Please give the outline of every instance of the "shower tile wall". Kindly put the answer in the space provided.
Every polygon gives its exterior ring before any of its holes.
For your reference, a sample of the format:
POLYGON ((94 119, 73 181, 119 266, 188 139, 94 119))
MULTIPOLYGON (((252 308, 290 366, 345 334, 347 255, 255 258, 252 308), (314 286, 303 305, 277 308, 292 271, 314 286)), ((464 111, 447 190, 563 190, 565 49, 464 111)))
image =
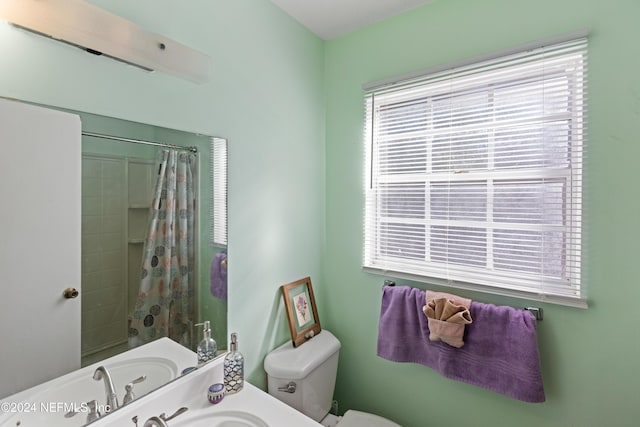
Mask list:
POLYGON ((82 171, 83 176, 82 195, 82 355, 86 356, 110 347, 127 343, 127 298, 126 273, 124 269, 126 254, 126 220, 123 214, 126 194, 125 160, 83 156, 82 171))
POLYGON ((149 215, 149 207, 151 203, 153 184, 153 161, 138 159, 128 159, 128 194, 127 217, 128 223, 127 227, 128 255, 128 313, 133 313, 137 297, 140 281, 140 273, 143 248, 149 215))

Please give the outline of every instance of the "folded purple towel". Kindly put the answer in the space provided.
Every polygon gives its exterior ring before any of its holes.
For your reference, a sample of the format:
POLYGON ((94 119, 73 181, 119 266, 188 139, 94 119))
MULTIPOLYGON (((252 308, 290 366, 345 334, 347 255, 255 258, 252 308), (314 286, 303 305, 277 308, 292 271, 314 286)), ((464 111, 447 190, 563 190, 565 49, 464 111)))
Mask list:
POLYGON ((397 362, 411 362, 426 365, 448 378, 475 385, 527 402, 544 402, 545 398, 538 352, 535 317, 530 312, 510 307, 472 302, 469 310, 474 322, 466 326, 464 347, 458 349, 441 342, 429 341, 428 319, 421 310, 425 303, 425 291, 407 286, 387 287, 383 291, 377 349, 378 356, 397 362))
POLYGON ((223 251, 215 255, 211 265, 210 276, 210 290, 213 296, 225 300, 227 299, 227 270, 226 265, 227 255, 223 251))

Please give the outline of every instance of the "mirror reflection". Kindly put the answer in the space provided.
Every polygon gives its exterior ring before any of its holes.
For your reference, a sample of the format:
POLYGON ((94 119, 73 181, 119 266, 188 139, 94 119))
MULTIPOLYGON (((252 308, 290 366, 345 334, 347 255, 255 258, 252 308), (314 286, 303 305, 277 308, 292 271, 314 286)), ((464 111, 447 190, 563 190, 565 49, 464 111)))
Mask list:
MULTIPOLYGON (((81 364, 78 368, 96 364, 105 359, 166 337, 194 352, 205 334, 199 324, 208 322, 219 354, 226 350, 226 139, 219 138, 82 112, 62 110, 80 115, 82 126, 81 181, 81 283, 75 285, 81 305, 81 326, 78 338, 81 364)), ((35 242, 41 237, 23 236, 35 242)), ((157 379, 147 379, 148 383, 157 385, 157 379)), ((198 365, 195 352, 192 365, 198 365)), ((140 390, 152 390, 141 384, 140 390)), ((46 318, 46 313, 39 313, 40 318, 46 318)))
POLYGON ((226 286, 226 249, 223 242, 213 246, 212 222, 216 206, 213 202, 215 166, 217 160, 212 158, 214 144, 227 143, 222 139, 80 112, 75 112, 81 116, 83 129, 82 150, 82 366, 162 337, 168 337, 194 351, 203 334, 196 329, 197 324, 208 320, 219 350, 226 348, 226 295, 215 291, 226 286), (149 141, 162 143, 169 146, 148 145, 149 141))

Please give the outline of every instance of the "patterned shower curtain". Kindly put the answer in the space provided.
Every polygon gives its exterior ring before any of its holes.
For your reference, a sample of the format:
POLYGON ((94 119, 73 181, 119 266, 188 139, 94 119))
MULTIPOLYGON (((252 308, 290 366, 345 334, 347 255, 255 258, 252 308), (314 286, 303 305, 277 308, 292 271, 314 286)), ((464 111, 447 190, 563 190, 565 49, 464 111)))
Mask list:
POLYGON ((131 316, 129 331, 129 349, 161 337, 168 337, 186 346, 191 346, 191 334, 195 312, 194 303, 195 288, 194 279, 194 266, 195 246, 194 242, 195 192, 193 179, 197 165, 196 154, 173 150, 160 150, 157 155, 156 170, 158 174, 153 195, 147 236, 144 244, 140 286, 134 311, 131 316))

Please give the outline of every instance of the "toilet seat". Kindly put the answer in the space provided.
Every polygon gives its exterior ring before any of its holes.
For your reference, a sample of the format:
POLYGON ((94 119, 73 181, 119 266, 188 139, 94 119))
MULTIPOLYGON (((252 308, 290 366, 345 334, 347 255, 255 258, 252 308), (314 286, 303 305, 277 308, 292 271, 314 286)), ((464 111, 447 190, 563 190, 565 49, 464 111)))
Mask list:
POLYGON ((379 416, 364 412, 353 410, 348 410, 341 419, 338 424, 338 427, 401 427, 401 426, 385 418, 379 416))

